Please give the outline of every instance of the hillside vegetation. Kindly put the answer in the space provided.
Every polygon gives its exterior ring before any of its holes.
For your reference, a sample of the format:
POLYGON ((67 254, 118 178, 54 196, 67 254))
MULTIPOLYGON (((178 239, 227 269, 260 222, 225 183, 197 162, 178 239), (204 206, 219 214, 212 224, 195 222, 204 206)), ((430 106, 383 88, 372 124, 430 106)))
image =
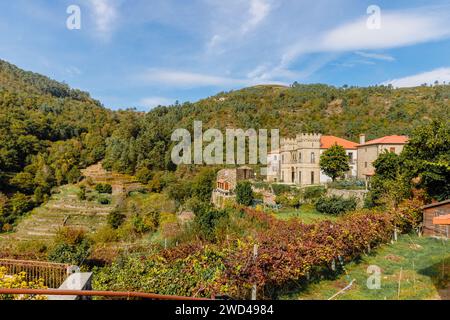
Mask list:
POLYGON ((389 134, 410 134, 415 127, 450 113, 450 85, 404 89, 394 89, 390 87, 348 88, 337 88, 325 85, 303 85, 295 83, 291 87, 273 86, 258 86, 224 93, 196 102, 156 108, 145 114, 133 110, 109 111, 87 93, 69 88, 66 84, 57 82, 39 74, 24 71, 4 61, 0 62, 0 227, 4 231, 10 231, 19 217, 47 200, 53 187, 80 181, 83 168, 101 161, 106 169, 134 175, 143 183, 151 182, 153 191, 159 191, 174 182, 171 173, 177 169, 170 159, 170 151, 174 143, 169 140, 175 128, 192 130, 194 120, 203 121, 203 128, 243 128, 268 129, 279 128, 282 136, 293 136, 300 132, 316 132, 335 135, 354 140, 364 131, 369 139, 389 134))
POLYGON ((101 160, 104 156, 105 148, 105 139, 112 133, 115 122, 113 113, 102 106, 98 101, 91 99, 88 93, 71 89, 67 86, 40 75, 22 70, 1 60, 0 63, 0 230, 7 231, 11 229, 17 218, 34 207, 46 201, 52 187, 78 181, 81 175, 80 169, 101 160))
POLYGON ((402 89, 394 89, 390 87, 350 88, 337 88, 325 85, 303 85, 295 84, 291 87, 269 86, 258 86, 221 94, 193 103, 157 108, 140 118, 134 113, 130 113, 126 116, 128 120, 123 122, 108 141, 105 165, 120 171, 134 172, 143 167, 162 170, 171 169, 170 156, 170 136, 175 128, 185 128, 192 132, 194 120, 203 121, 203 129, 214 128, 222 130, 229 128, 280 129, 280 134, 285 137, 292 137, 301 132, 313 132, 339 136, 357 142, 359 134, 366 133, 368 140, 385 135, 402 134, 409 135, 415 127, 450 113, 450 86, 423 87, 402 89))

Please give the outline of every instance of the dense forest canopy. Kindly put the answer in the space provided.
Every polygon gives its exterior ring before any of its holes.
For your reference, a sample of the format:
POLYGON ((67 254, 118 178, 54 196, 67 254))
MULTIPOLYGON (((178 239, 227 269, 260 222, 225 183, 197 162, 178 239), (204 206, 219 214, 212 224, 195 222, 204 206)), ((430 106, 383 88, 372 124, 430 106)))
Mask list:
POLYGON ((170 138, 174 128, 185 128, 192 131, 194 120, 203 121, 203 129, 214 128, 222 130, 229 128, 280 129, 281 136, 293 136, 301 132, 318 132, 341 137, 356 141, 359 133, 366 133, 368 139, 391 134, 410 134, 415 127, 450 113, 450 85, 440 85, 401 89, 383 86, 363 88, 345 86, 341 88, 320 84, 306 85, 295 83, 291 87, 275 86, 257 86, 229 92, 223 92, 195 103, 176 104, 168 107, 160 106, 146 113, 138 112, 134 110, 112 111, 105 108, 88 94, 38 74, 22 70, 0 59, 0 227, 11 222, 25 210, 29 210, 29 203, 37 205, 43 201, 53 186, 79 181, 81 168, 102 160, 105 168, 150 177, 149 172, 176 170, 175 165, 170 160, 170 154, 173 143, 170 138))

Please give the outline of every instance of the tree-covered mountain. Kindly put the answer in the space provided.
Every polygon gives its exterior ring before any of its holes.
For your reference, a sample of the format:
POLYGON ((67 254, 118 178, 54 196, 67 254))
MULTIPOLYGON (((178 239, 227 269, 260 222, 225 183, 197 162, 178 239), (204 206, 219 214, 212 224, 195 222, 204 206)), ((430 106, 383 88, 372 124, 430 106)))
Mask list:
POLYGON ((37 74, 24 71, 4 61, 0 61, 0 227, 13 221, 19 215, 31 207, 42 202, 53 186, 77 180, 80 175, 80 168, 100 160, 104 157, 105 147, 105 140, 112 132, 116 123, 114 114, 105 108, 97 101, 91 99, 88 93, 71 89, 66 85, 37 74))
POLYGON ((128 114, 129 120, 121 124, 108 141, 105 165, 121 171, 134 172, 142 167, 161 170, 170 168, 170 134, 176 128, 185 128, 192 131, 194 120, 203 121, 203 129, 212 128, 224 129, 229 128, 280 129, 280 135, 292 137, 301 132, 313 132, 339 136, 357 142, 359 134, 365 133, 369 139, 386 135, 401 134, 409 135, 414 128, 435 118, 441 118, 450 114, 450 85, 398 89, 385 86, 363 88, 353 87, 338 88, 321 84, 309 85, 301 85, 296 83, 290 87, 274 86, 258 86, 220 94, 197 102, 167 107, 159 107, 149 112, 143 117, 139 117, 134 114, 128 114))
POLYGON ((303 85, 296 83, 289 87, 277 86, 258 86, 219 94, 196 102, 156 108, 146 113, 131 110, 121 111, 112 111, 105 108, 88 94, 38 74, 22 70, 4 61, 0 61, 0 228, 10 224, 32 205, 40 204, 53 186, 77 181, 80 177, 80 169, 101 160, 106 168, 138 175, 149 181, 159 171, 171 171, 177 169, 170 159, 171 147, 175 144, 169 140, 174 129, 185 128, 192 131, 194 120, 202 121, 204 130, 210 128, 224 129, 229 128, 280 129, 281 136, 293 136, 301 132, 318 132, 341 137, 356 141, 359 133, 366 133, 369 139, 390 134, 410 134, 414 128, 435 118, 448 117, 450 109, 450 85, 398 89, 384 86, 363 88, 351 87, 338 88, 321 84, 303 85))

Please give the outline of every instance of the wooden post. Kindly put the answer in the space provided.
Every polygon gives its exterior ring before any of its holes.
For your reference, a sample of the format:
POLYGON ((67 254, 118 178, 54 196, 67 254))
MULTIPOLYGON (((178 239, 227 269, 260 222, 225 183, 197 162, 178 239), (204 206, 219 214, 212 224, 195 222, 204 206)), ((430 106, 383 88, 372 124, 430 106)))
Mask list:
MULTIPOLYGON (((251 300, 257 300, 257 284, 255 283, 252 288, 252 295, 251 300)), ((253 257, 254 261, 256 261, 258 250, 258 246, 259 245, 255 244, 253 250, 253 257)))
POLYGON ((402 266, 400 272, 399 276, 398 289, 398 301, 400 298, 401 285, 402 273, 402 266))

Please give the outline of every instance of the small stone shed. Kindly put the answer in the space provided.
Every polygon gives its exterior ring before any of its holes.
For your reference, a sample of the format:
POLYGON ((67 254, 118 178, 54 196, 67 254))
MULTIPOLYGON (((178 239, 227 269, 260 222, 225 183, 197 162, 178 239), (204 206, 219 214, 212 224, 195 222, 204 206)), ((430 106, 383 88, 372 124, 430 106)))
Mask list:
POLYGON ((450 199, 447 200, 433 203, 422 207, 423 213, 423 233, 425 236, 429 236, 449 238, 450 236, 450 199))

